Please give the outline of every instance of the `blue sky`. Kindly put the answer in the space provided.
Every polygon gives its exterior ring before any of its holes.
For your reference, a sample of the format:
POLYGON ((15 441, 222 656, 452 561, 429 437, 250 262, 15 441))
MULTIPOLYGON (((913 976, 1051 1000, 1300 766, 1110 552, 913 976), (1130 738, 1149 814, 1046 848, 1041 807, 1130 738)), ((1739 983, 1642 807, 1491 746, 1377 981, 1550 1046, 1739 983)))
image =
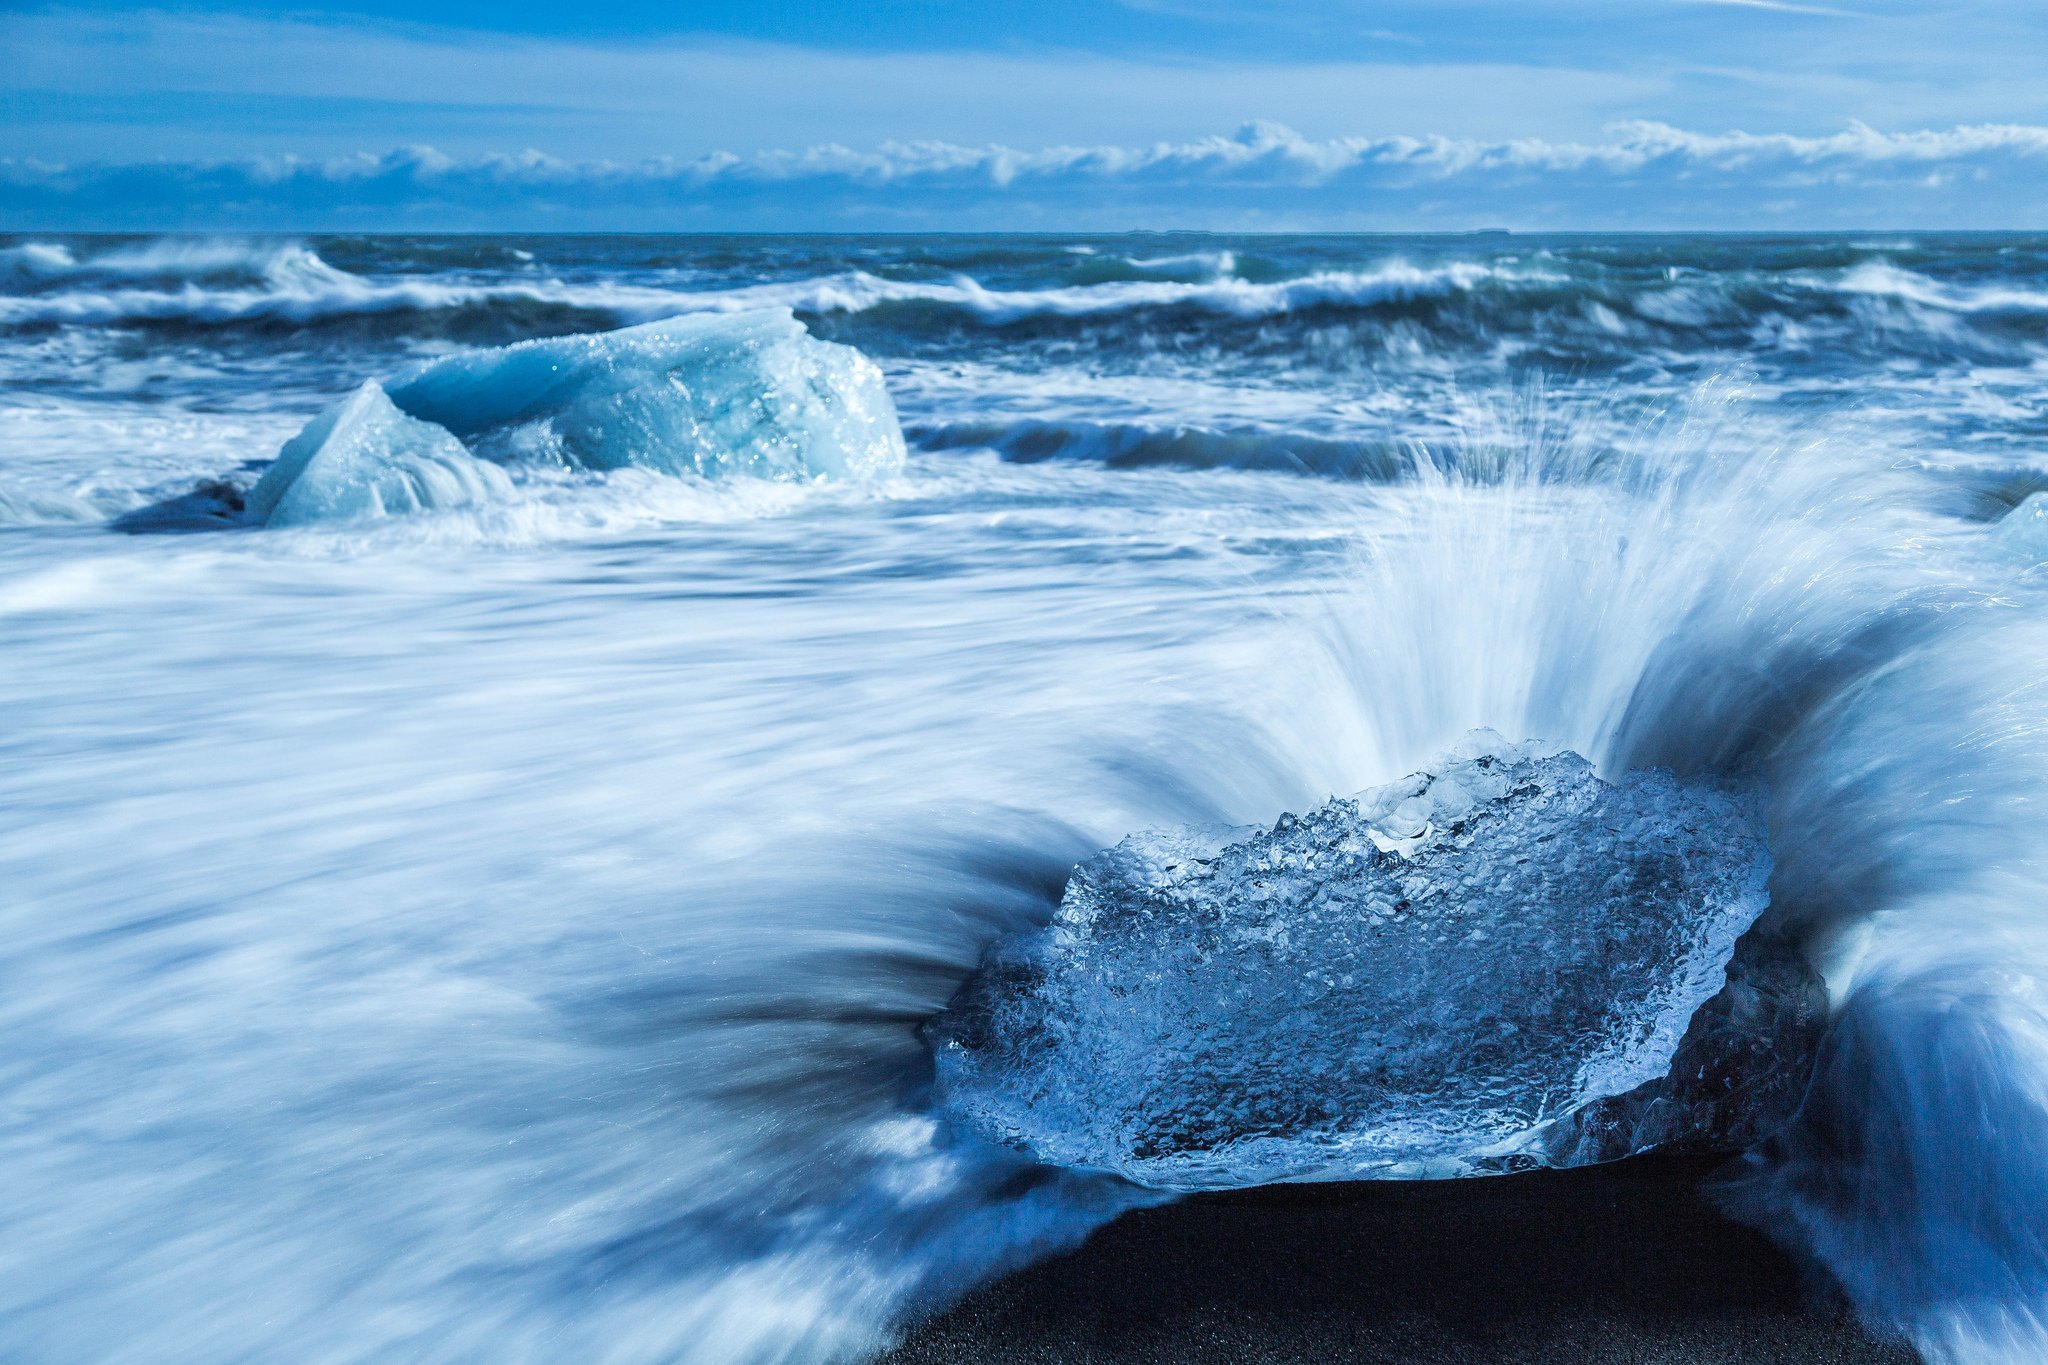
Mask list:
POLYGON ((11 7, 0 25, 0 227, 944 228, 949 227, 2048 227, 2048 5, 2032 0, 1931 5, 1908 0, 1433 0, 1049 0, 1036 4, 895 3, 467 4, 373 0, 344 13, 278 5, 11 7))

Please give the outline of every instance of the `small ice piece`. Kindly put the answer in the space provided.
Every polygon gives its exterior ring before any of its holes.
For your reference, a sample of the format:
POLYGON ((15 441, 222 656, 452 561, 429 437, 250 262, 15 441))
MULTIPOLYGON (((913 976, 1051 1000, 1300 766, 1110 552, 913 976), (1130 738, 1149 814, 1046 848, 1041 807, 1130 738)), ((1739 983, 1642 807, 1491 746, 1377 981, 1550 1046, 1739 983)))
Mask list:
POLYGON ((1478 732, 1426 772, 1258 829, 1140 833, 1076 867, 1050 925, 1003 941, 930 1029, 941 1110, 965 1130, 1057 1165, 1110 1171, 1147 1185, 1188 1190, 1290 1179, 1443 1176, 1585 1159, 1596 1147, 1543 1143, 1545 1133, 1587 1105, 1665 1078, 1693 1014, 1720 990, 1737 940, 1765 908, 1770 864, 1757 790, 1643 770, 1603 782, 1581 756, 1478 732))
POLYGON ((2037 492, 2029 495, 1996 523, 1992 533, 1997 543, 2009 550, 2037 561, 2048 560, 2048 493, 2037 492))
POLYGON ((786 308, 734 314, 685 316, 607 332, 545 339, 439 360, 391 389, 392 398, 403 411, 447 427, 493 457, 546 456, 589 470, 639 466, 667 473, 715 477, 737 474, 785 479, 886 477, 900 471, 906 454, 898 417, 879 368, 855 349, 814 339, 786 308))
POLYGON ((502 469, 473 457, 446 428, 402 414, 376 382, 368 380, 352 394, 316 417, 281 449, 278 459, 247 494, 245 508, 251 519, 272 527, 362 520, 484 504, 511 493, 511 481, 502 469))

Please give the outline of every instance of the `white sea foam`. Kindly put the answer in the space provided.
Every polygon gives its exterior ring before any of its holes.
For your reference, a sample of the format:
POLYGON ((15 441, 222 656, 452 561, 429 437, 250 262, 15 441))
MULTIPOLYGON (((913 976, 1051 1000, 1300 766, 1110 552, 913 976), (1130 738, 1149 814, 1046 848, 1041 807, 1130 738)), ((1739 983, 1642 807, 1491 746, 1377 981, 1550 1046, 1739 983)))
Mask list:
POLYGON ((2005 283, 1974 287, 1945 284, 1918 273, 1879 260, 1856 265, 1822 286, 1842 293, 1887 299, 1953 313, 2021 312, 2026 313, 2048 312, 2048 291, 2013 286, 2005 283))
POLYGON ((159 247, 79 264, 64 247, 42 247, 36 259, 63 262, 43 274, 80 277, 78 288, 0 298, 0 325, 174 320, 204 323, 292 320, 526 303, 607 311, 625 320, 644 321, 696 311, 747 311, 779 306, 809 313, 857 313, 888 305, 921 304, 960 310, 990 323, 1008 323, 1036 316, 1082 317, 1153 308, 1182 307, 1242 317, 1274 315, 1319 305, 1363 306, 1460 293, 1497 279, 1511 284, 1516 276, 1465 262, 1425 268, 1394 261, 1363 271, 1326 271, 1265 284, 1233 278, 1220 266, 1214 279, 1193 282, 1137 280, 1041 289, 991 289, 964 275, 941 281, 901 281, 858 270, 807 280, 694 291, 612 282, 581 283, 550 279, 485 282, 424 277, 371 280, 336 269, 302 246, 255 249, 203 244, 159 247), (189 278, 177 287, 100 288, 94 281, 104 275, 210 274, 224 266, 247 267, 254 277, 244 282, 204 283, 189 278))
POLYGON ((818 1362, 871 1348, 914 1308, 1089 1230, 1131 1193, 946 1140, 931 1127, 916 1022, 940 1009, 994 937, 1044 920, 1074 863, 1142 828, 1255 823, 1400 776, 1477 726, 1566 744, 1601 770, 1759 767, 1771 793, 1772 915, 1826 966, 1840 1015, 1811 1115, 1755 1173, 1772 1231, 1820 1251, 1875 1320, 1900 1325, 1942 1363, 2042 1359, 2048 1291, 2042 900, 2047 582, 2021 520, 1985 521, 2037 487, 2043 374, 2032 312, 1958 306, 2040 289, 2038 275, 1950 242, 1899 258, 1933 293, 1845 292, 1835 249, 1781 270, 1740 244, 1554 246, 1520 264, 1448 247, 1395 272, 1377 243, 1300 252, 1291 284, 1153 278, 1067 286, 1077 262, 1133 252, 1110 239, 993 289, 954 277, 939 246, 763 247, 728 270, 661 243, 630 270, 537 241, 517 268, 434 265, 463 246, 342 273, 303 246, 88 270, 97 243, 30 243, 8 258, 10 399, 0 410, 1 488, 109 517, 0 528, 7 759, 1 779, 0 943, 11 1123, 0 1126, 0 1321, 14 1350, 42 1360, 122 1357, 145 1321, 154 1359, 431 1357, 818 1362), (423 516, 252 533, 122 536, 125 514, 261 460, 363 377, 557 327, 810 300, 818 330, 872 351, 925 448, 872 484, 679 478, 639 469, 528 469, 505 500, 423 516), (1295 438, 1390 445, 1405 457, 1383 482, 1242 470, 1295 438), (418 327, 128 329, 128 317, 312 320, 415 307, 472 311, 418 327), (1029 464, 991 455, 1034 421, 1088 458, 1029 464), (1763 376, 1747 398, 1715 385, 1659 418, 1671 389, 1738 361, 1763 376), (1181 429, 1211 469, 1150 460, 1181 429), (1309 279, 1369 301, 1329 310, 1309 279))
POLYGON ((1143 271, 1174 272, 1195 269, 1216 278, 1226 277, 1236 273, 1237 261, 1236 253, 1228 249, 1210 252, 1195 252, 1153 257, 1126 257, 1124 262, 1131 267, 1143 271))

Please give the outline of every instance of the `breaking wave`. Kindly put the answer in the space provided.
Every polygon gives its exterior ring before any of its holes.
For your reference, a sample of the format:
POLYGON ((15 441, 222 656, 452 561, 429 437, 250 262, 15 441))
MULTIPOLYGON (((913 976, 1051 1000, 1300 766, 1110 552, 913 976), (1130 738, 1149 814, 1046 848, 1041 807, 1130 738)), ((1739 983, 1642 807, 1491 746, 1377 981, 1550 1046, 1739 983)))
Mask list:
POLYGON ((248 246, 220 243, 170 243, 78 260, 64 247, 32 243, 12 249, 15 269, 46 288, 0 297, 0 326, 161 322, 221 324, 275 321, 302 323, 360 315, 434 311, 520 302, 656 314, 661 292, 604 286, 577 289, 557 283, 488 285, 453 283, 430 278, 373 281, 334 267, 302 245, 248 246), (124 281, 119 287, 103 287, 107 281, 124 281))
POLYGON ((0 343, 26 397, 6 411, 0 602, 9 622, 0 806, 41 816, 0 826, 0 1006, 26 1121, 0 1128, 0 1320, 21 1350, 52 1360, 131 1354, 138 1320, 160 1359, 546 1354, 605 1359, 822 1362, 877 1349, 908 1315, 1093 1228, 1144 1193, 983 1143, 941 1121, 919 1025, 943 1011, 993 942, 1049 923, 1072 869, 1140 830, 1258 824, 1399 778, 1482 726, 1583 754, 1604 783, 1647 767, 1766 793, 1771 934, 1825 976, 1833 1014, 1802 1115, 1748 1156, 1727 1199, 1832 1269, 1869 1319, 1946 1365, 2017 1365, 2048 1356, 2048 875, 2048 537, 2041 532, 2048 242, 1912 241, 1314 239, 13 241, 0 250, 0 343), (444 419, 487 455, 525 441, 516 489, 435 512, 237 536, 117 536, 103 520, 210 478, 252 487, 281 443, 372 375, 394 381, 334 418, 372 480, 449 446, 403 422, 405 377, 440 376, 444 419), (656 474, 606 442, 761 417, 765 389, 811 392, 838 365, 905 424, 868 484, 656 474), (499 340, 775 305, 862 354, 691 388, 696 370, 613 364, 629 333, 482 353, 451 316, 499 340), (540 371, 583 356, 576 392, 531 413, 540 371))
POLYGON ((1974 287, 1946 285, 1915 272, 1881 262, 1870 262, 1851 268, 1836 279, 1820 281, 1820 287, 1851 295, 1869 296, 1955 313, 2048 313, 2048 291, 1995 284, 1974 287))
POLYGON ((432 278, 371 281, 334 267, 305 246, 171 242, 80 259, 62 244, 30 243, 8 249, 6 270, 44 288, 0 298, 0 325, 170 321, 218 324, 431 311, 519 303, 601 312, 621 320, 644 321, 695 311, 747 311, 779 306, 814 315, 922 307, 953 311, 996 326, 1039 317, 1081 318, 1143 310, 1182 308, 1250 319, 1319 307, 1361 308, 1454 294, 1503 276, 1483 266, 1459 263, 1425 270, 1396 262, 1368 272, 1317 272, 1300 278, 1257 283, 1231 276, 1229 258, 1214 260, 1196 281, 1147 278, 1189 263, 1180 261, 1131 262, 1136 278, 1045 289, 993 289, 964 274, 941 280, 898 280, 856 270, 809 280, 695 291, 605 281, 519 280, 461 283, 432 278), (75 287, 110 280, 149 281, 120 288, 75 287))

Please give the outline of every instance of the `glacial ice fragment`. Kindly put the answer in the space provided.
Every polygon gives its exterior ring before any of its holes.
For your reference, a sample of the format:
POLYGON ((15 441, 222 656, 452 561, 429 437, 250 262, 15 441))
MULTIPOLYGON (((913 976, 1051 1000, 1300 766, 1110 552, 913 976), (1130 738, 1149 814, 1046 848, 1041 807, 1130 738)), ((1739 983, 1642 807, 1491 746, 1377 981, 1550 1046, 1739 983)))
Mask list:
POLYGON ((252 519, 270 526, 360 520, 477 505, 508 495, 512 484, 502 469, 473 457, 446 428, 402 414, 376 382, 368 380, 352 394, 316 417, 281 449, 278 459, 246 495, 245 509, 252 519))
POLYGON ((1592 1164, 1657 1149, 1722 1155, 1749 1149, 1781 1130, 1799 1111, 1815 1069, 1828 1020, 1828 990, 1794 941, 1783 935, 1751 932, 1738 941, 1723 988, 1696 1011, 1666 1073, 1622 1094, 1592 1100, 1546 1128, 1528 1149, 1514 1154, 1502 1165, 1537 1164, 1565 1167, 1592 1164))
POLYGON ((999 943, 945 1013, 930 1025, 941 1107, 960 1127, 1053 1164, 1108 1170, 1156 1187, 1201 1188, 1306 1178, 1441 1176, 1621 1155, 1610 1147, 1544 1140, 1591 1103, 1632 1093, 1652 1099, 1696 1011, 1720 990, 1737 940, 1765 908, 1770 864, 1756 791, 1644 771, 1603 782, 1579 755, 1506 742, 1482 730, 1425 773, 1258 829, 1140 833, 1076 867, 1051 924, 999 943))
POLYGON ((2033 561, 2048 560, 2048 493, 2036 493, 2029 495, 1996 523, 1992 533, 1996 541, 2006 549, 2033 561))
POLYGON ((509 455, 550 454, 576 467, 599 469, 640 466, 672 474, 871 478, 897 473, 905 458, 902 431, 880 370, 857 349, 814 339, 786 308, 735 314, 684 316, 613 331, 531 341, 435 362, 391 390, 393 399, 405 412, 446 426, 478 448, 509 455))

